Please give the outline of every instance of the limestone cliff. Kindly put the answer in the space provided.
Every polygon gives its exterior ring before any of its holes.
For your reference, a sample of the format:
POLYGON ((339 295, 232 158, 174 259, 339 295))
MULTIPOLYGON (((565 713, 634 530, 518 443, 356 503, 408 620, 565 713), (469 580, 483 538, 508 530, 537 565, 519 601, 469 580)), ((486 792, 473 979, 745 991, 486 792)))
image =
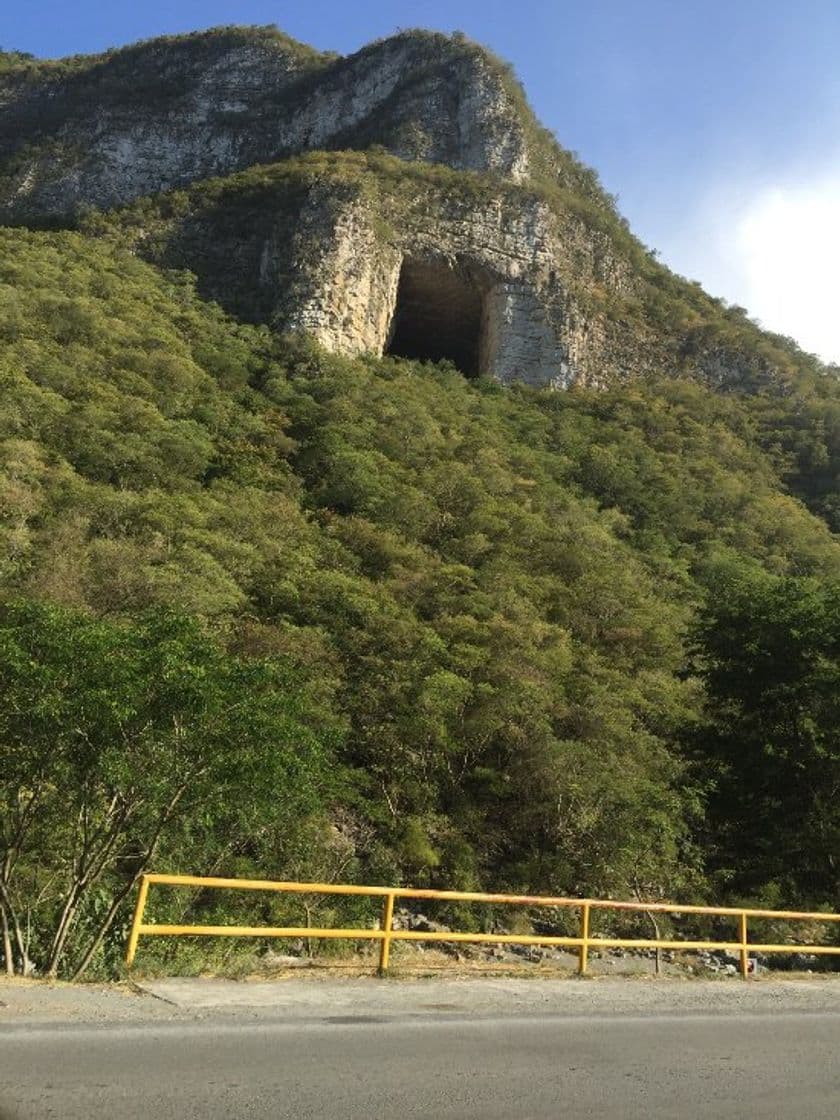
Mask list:
POLYGON ((0 155, 6 171, 2 200, 7 215, 64 214, 81 204, 108 208, 151 193, 313 149, 358 148, 376 142, 403 158, 445 163, 454 168, 493 170, 520 180, 527 174, 528 158, 523 129, 502 75, 486 54, 465 41, 429 34, 404 34, 376 43, 345 59, 319 54, 276 33, 233 29, 170 40, 156 40, 106 56, 76 60, 73 65, 19 67, 7 74, 0 88, 0 155))
POLYGON ((214 181, 132 206, 105 219, 89 218, 87 229, 120 237, 157 264, 195 271, 202 292, 242 318, 269 322, 282 330, 306 330, 327 348, 350 354, 389 352, 413 357, 450 358, 468 375, 491 373, 501 381, 565 387, 577 380, 598 384, 608 376, 639 376, 666 360, 662 340, 639 323, 632 334, 596 306, 600 292, 626 299, 640 290, 639 280, 608 238, 527 188, 404 162, 379 154, 339 153, 327 157, 317 154, 214 181))

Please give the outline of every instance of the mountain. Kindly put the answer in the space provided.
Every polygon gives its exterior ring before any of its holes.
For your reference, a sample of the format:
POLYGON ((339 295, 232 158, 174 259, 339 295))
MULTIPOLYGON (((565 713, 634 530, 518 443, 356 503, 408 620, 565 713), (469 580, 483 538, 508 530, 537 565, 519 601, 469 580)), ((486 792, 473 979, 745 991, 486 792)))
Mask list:
MULTIPOLYGON (((226 28, 53 63, 6 53, 0 66, 0 494, 0 842, 0 903, 6 963, 55 971, 115 967, 130 888, 144 867, 310 879, 349 878, 597 894, 736 898, 823 906, 836 894, 840 625, 840 395, 835 371, 668 271, 633 237, 594 175, 538 126, 508 68, 466 38, 409 31, 344 58, 321 55, 271 29, 226 28)), ((203 899, 158 903, 160 920, 187 912, 227 914, 203 899)))
POLYGON ((373 44, 346 58, 322 55, 271 29, 228 29, 153 41, 103 55, 43 63, 7 55, 0 82, 0 218, 13 222, 89 223, 88 209, 112 211, 110 226, 134 250, 163 267, 187 267, 198 275, 201 292, 241 317, 308 333, 331 351, 454 360, 467 374, 560 387, 578 383, 600 385, 651 374, 685 372, 718 383, 780 382, 819 367, 789 342, 753 328, 740 308, 727 308, 668 271, 632 236, 596 177, 539 126, 508 66, 464 37, 412 31, 373 44))

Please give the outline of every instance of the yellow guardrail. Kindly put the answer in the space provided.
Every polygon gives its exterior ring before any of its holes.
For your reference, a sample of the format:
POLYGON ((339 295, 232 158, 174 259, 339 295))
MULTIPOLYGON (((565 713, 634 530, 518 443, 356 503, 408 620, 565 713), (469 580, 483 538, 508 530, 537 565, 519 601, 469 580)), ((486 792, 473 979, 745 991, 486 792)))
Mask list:
POLYGON ((388 967, 392 941, 449 942, 561 946, 578 949, 578 972, 586 973, 590 948, 623 948, 679 951, 722 950, 739 954, 741 976, 747 979, 750 969, 750 953, 804 953, 820 955, 839 955, 840 946, 751 943, 748 939, 748 924, 750 917, 783 921, 840 922, 840 914, 588 899, 356 885, 255 880, 152 873, 142 875, 126 952, 126 966, 132 967, 140 936, 203 936, 372 940, 380 942, 379 973, 384 974, 388 967), (383 899, 382 919, 377 928, 332 928, 147 924, 143 922, 150 885, 193 886, 202 889, 228 889, 308 894, 359 895, 383 899), (395 899, 458 901, 567 909, 579 911, 579 936, 553 936, 460 932, 411 931, 392 928, 395 899), (591 933, 590 922, 592 911, 602 910, 655 914, 727 916, 737 920, 737 938, 727 941, 647 939, 604 937, 591 933))

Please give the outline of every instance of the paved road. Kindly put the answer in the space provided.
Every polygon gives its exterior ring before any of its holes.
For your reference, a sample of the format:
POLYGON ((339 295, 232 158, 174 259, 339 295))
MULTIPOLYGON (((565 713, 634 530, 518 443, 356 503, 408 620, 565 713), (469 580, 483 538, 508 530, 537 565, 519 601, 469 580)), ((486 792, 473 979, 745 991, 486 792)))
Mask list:
POLYGON ((0 1033, 0 1116, 5 1120, 98 1120, 218 1120, 310 1120, 369 1120, 381 1117, 475 1120, 552 1120, 566 1116, 628 1120, 736 1118, 835 1120, 840 1113, 840 1015, 829 1012, 564 1016, 501 1016, 473 1019, 441 1013, 417 1017, 336 1016, 287 1022, 258 1018, 243 1020, 98 1025, 6 1026, 0 1033))

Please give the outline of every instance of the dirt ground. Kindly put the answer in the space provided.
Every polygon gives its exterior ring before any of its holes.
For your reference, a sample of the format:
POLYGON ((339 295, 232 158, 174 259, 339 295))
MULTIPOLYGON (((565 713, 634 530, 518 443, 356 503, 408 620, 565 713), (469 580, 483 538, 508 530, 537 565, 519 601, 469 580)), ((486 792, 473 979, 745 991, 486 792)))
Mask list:
POLYGON ((0 980, 0 1026, 67 1022, 101 1024, 225 1017, 247 1018, 399 1017, 446 1013, 488 1016, 503 1014, 552 1013, 585 1016, 623 1012, 635 1015, 729 1011, 734 1013, 769 1014, 797 1010, 840 1012, 840 977, 775 974, 745 981, 735 977, 700 979, 668 977, 562 977, 534 972, 527 977, 453 970, 420 978, 353 976, 332 968, 290 972, 271 979, 168 978, 116 984, 75 984, 25 980, 0 980))

